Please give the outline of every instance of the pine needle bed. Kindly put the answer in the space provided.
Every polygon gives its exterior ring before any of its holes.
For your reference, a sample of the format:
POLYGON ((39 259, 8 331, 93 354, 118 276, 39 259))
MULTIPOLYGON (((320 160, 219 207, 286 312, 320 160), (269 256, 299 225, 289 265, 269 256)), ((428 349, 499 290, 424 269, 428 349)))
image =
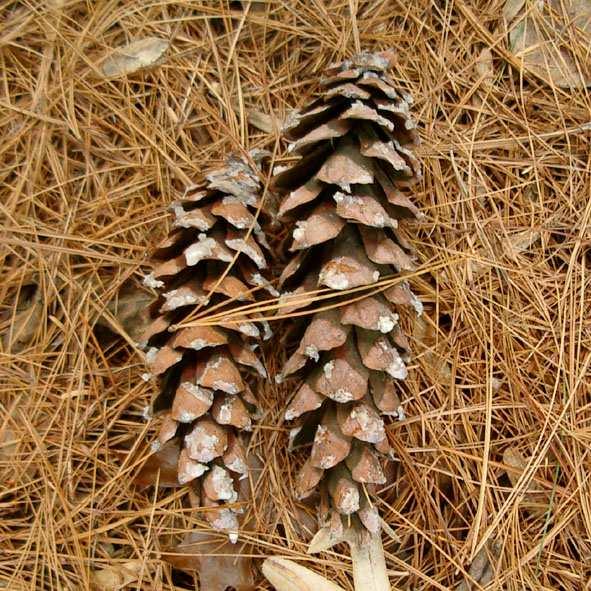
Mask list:
MULTIPOLYGON (((167 208, 174 193, 202 176, 204 161, 215 167, 240 146, 270 150, 277 165, 286 165, 278 130, 285 117, 315 92, 318 71, 358 50, 396 49, 398 58, 392 74, 415 98, 413 113, 419 124, 423 178, 412 197, 426 218, 414 223, 414 246, 419 258, 412 287, 425 304, 424 317, 404 320, 414 354, 403 402, 404 420, 389 424, 398 460, 394 480, 382 493, 381 513, 393 531, 383 535, 391 585, 401 589, 479 588, 496 589, 586 589, 591 579, 591 458, 591 352, 589 94, 585 87, 564 88, 542 74, 527 75, 509 49, 502 2, 301 1, 156 3, 142 6, 129 2, 85 4, 67 1, 0 6, 0 197, 2 220, 0 459, 0 586, 12 590, 101 588, 108 576, 131 589, 193 589, 198 579, 173 568, 167 552, 188 532, 209 529, 181 489, 141 488, 135 481, 155 433, 141 415, 155 393, 136 344, 149 292, 141 289, 146 250, 166 235, 170 221, 167 208), (167 41, 142 43, 141 60, 113 58, 112 49, 147 38, 167 41)), ((280 554, 297 560, 345 588, 350 588, 350 560, 338 548, 310 558, 307 554, 313 511, 293 498, 296 461, 287 451, 288 427, 281 422, 289 387, 269 382, 256 393, 264 412, 250 443, 261 460, 247 539, 254 559, 280 554)), ((266 367, 276 375, 287 359, 280 351, 267 353, 266 367)), ((575 53, 584 46, 574 30, 563 31, 575 53)), ((271 239, 278 245, 290 237, 278 224, 271 239)), ((260 308, 261 318, 276 314, 273 305, 260 308)), ((271 588, 256 571, 258 588, 271 588)))

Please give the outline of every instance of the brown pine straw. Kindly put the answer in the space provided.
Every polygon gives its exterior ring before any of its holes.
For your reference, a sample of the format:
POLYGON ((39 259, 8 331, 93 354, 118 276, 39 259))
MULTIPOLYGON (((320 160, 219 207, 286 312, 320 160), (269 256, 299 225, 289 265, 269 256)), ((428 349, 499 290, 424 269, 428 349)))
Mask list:
MULTIPOLYGON (((397 457, 393 479, 380 494, 381 514, 400 540, 383 535, 393 589, 454 589, 464 580, 476 555, 485 548, 495 576, 475 589, 591 589, 591 274, 590 94, 586 88, 564 90, 537 76, 525 76, 507 46, 501 1, 277 0, 238 3, 207 0, 150 3, 51 1, 0 4, 0 207, 2 222, 0 457, 0 589, 88 589, 93 571, 135 560, 143 567, 128 589, 196 589, 197 578, 175 575, 159 553, 203 522, 188 506, 184 489, 141 490, 132 483, 154 430, 140 418, 156 387, 141 379, 143 361, 115 306, 121 287, 140 284, 145 250, 167 233, 167 204, 209 164, 216 166, 230 150, 264 147, 282 156, 277 132, 263 133, 246 123, 252 108, 280 119, 314 92, 321 69, 361 48, 372 50, 395 47, 400 57, 392 75, 413 94, 423 142, 424 179, 414 198, 427 217, 406 230, 417 250, 419 267, 411 281, 427 306, 423 324, 410 313, 402 318, 415 350, 404 407, 406 419, 388 426, 397 457), (104 80, 97 62, 109 49, 151 35, 172 41, 162 65, 124 78, 104 80), (482 48, 490 47, 494 61, 490 83, 475 69, 482 48), (518 468, 504 462, 508 448, 526 459, 518 468), (120 336, 96 325, 108 307, 107 322, 120 336)), ((305 552, 309 538, 301 524, 313 511, 292 499, 292 479, 302 454, 289 454, 282 412, 293 386, 262 384, 257 393, 265 412, 250 445, 265 463, 257 488, 254 531, 247 532, 256 558, 277 554, 291 556, 349 590, 351 565, 344 546, 311 558, 305 552)), ((264 354, 271 375, 284 361, 281 323, 274 322, 280 338, 264 354)), ((285 225, 270 227, 272 243, 279 249, 289 235, 285 225)), ((588 59, 582 39, 566 28, 581 63, 588 59)), ((259 313, 269 317, 276 302, 259 313)), ((270 588, 257 573, 260 589, 270 588)))

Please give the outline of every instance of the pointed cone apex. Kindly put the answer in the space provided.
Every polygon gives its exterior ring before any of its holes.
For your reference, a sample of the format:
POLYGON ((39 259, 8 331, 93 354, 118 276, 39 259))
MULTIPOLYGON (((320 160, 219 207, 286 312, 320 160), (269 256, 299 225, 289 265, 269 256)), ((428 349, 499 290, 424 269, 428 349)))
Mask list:
POLYGON ((239 429, 250 430, 252 425, 251 419, 245 406, 240 397, 230 394, 217 395, 211 410, 211 414, 217 423, 224 425, 231 425, 239 429))
POLYGON ((358 239, 349 233, 337 242, 331 252, 329 260, 321 266, 319 277, 319 284, 340 291, 374 283, 381 277, 377 268, 367 257, 363 248, 358 239))
POLYGON ((373 401, 382 414, 389 415, 399 415, 401 407, 400 399, 397 393, 397 388, 395 380, 380 373, 375 373, 370 374, 370 385, 373 401))
POLYGON ((293 242, 291 250, 299 250, 306 249, 318 244, 331 240, 336 237, 344 226, 345 222, 336 212, 335 207, 330 204, 321 204, 313 211, 307 219, 296 222, 295 228, 293 231, 293 242))
POLYGON ((213 391, 201 387, 190 381, 182 381, 176 391, 171 411, 171 416, 177 421, 183 423, 190 423, 205 414, 210 408, 213 402, 213 391))
POLYGON ((385 438, 385 427, 382 419, 374 407, 365 400, 360 402, 349 405, 339 405, 337 411, 337 419, 341 430, 343 434, 349 437, 354 437, 359 440, 371 443, 378 443, 385 438))
POLYGON ((377 456, 368 445, 359 442, 355 442, 351 454, 346 458, 346 463, 351 473, 353 479, 357 482, 371 484, 384 484, 386 479, 379 460, 377 456))
POLYGON ((172 339, 172 346, 176 348, 183 348, 192 349, 198 351, 207 347, 215 347, 223 345, 227 343, 228 339, 225 332, 212 326, 195 326, 179 330, 172 339))
POLYGON ((223 462, 226 467, 233 472, 243 475, 248 473, 248 468, 245 450, 237 435, 230 432, 228 435, 228 445, 226 450, 222 457, 223 462))
POLYGON ((153 375, 161 375, 168 369, 180 361, 182 354, 180 351, 176 350, 169 346, 165 346, 159 349, 155 348, 149 348, 146 354, 146 359, 148 367, 153 375))
POLYGON ((160 445, 162 445, 171 440, 176 434, 178 426, 178 422, 169 414, 164 417, 162 422, 158 437, 158 441, 160 445))
POLYGON ((394 378, 403 379, 407 378, 407 369, 400 355, 396 349, 385 335, 379 335, 374 332, 366 331, 362 329, 357 330, 359 349, 363 363, 368 369, 384 371, 394 378))
POLYGON ((368 388, 368 372, 362 363, 350 338, 343 346, 331 352, 330 360, 325 361, 312 379, 311 386, 316 391, 338 402, 344 403, 363 398, 368 388))
POLYGON ((223 353, 214 353, 206 363, 204 371, 199 380, 199 384, 207 388, 218 390, 231 394, 236 394, 244 389, 244 384, 242 380, 240 372, 229 356, 223 353))
POLYGON ((289 194, 287 198, 281 204, 278 215, 281 218, 294 209, 300 206, 313 201, 318 197, 322 190, 323 186, 318 180, 314 179, 308 182, 289 194))
POLYGON ((340 321, 340 312, 337 310, 330 310, 316 314, 307 328, 298 348, 299 353, 318 362, 320 351, 328 351, 342 346, 346 341, 349 331, 347 327, 340 321))
POLYGON ((392 331, 398 322, 398 315, 392 311, 391 307, 380 297, 367 297, 344 307, 341 319, 341 322, 346 325, 354 325, 361 328, 386 334, 392 331))

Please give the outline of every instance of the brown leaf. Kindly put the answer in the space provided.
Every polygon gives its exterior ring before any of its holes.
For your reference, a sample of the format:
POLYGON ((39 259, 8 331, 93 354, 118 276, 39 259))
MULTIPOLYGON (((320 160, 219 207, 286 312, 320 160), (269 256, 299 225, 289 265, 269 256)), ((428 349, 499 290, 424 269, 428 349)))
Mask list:
POLYGON ((561 88, 581 88, 591 84, 591 72, 588 63, 577 63, 574 57, 573 44, 588 45, 591 41, 591 0, 551 0, 541 3, 527 3, 527 15, 523 15, 521 3, 510 0, 504 11, 507 17, 515 16, 509 28, 509 49, 520 61, 524 69, 552 82, 561 88))
POLYGON ((418 316, 414 321, 414 327, 413 336, 421 347, 424 347, 424 352, 421 356, 427 366, 433 373, 441 383, 449 384, 452 377, 452 370, 448 361, 437 352, 437 334, 436 329, 431 322, 428 323, 423 316, 418 316))
POLYGON ((483 87, 487 88, 491 86, 494 78, 493 65, 493 59, 491 49, 485 46, 480 52, 476 61, 475 68, 476 73, 483 87))
POLYGON ((247 117, 248 123, 257 129, 266 133, 271 133, 276 130, 280 130, 282 126, 281 120, 272 114, 267 114, 255 109, 247 110, 247 117))
POLYGON ((166 553, 163 557, 176 568, 189 571, 196 570, 200 572, 200 591, 225 591, 229 587, 241 591, 250 591, 255 588, 252 573, 250 567, 250 557, 241 556, 242 544, 232 544, 227 542, 227 534, 203 531, 193 531, 187 535, 184 541, 174 548, 174 552, 166 553))
POLYGON ((101 71, 104 77, 109 78, 127 75, 143 69, 157 65, 161 62, 169 46, 169 41, 160 38, 152 37, 142 39, 138 40, 114 50, 101 64, 101 71))
POLYGON ((15 460, 19 458, 27 457, 31 454, 27 448, 27 438, 22 435, 19 426, 26 423, 23 416, 23 395, 19 394, 9 403, 0 404, 0 476, 5 488, 13 485, 17 482, 23 483, 31 479, 35 476, 37 469, 35 462, 24 462, 15 460))
POLYGON ((107 304, 106 313, 98 319, 97 324, 114 332, 120 333, 122 329, 134 342, 138 342, 145 338, 144 333, 146 329, 153 321, 149 313, 149 305, 154 301, 154 296, 149 292, 130 282, 123 285, 115 298, 107 304), (117 322, 112 322, 114 318, 117 322))
POLYGON ((478 83, 482 87, 474 93, 471 98, 472 103, 475 107, 479 107, 482 103, 483 97, 488 89, 492 86, 494 79, 492 52, 489 47, 483 47, 478 56, 474 65, 474 70, 478 79, 478 83))
POLYGON ((92 587, 98 591, 117 591, 138 580, 143 569, 145 569, 145 563, 141 560, 133 560, 120 564, 116 564, 100 570, 94 571, 91 576, 92 587))
MULTIPOLYGON (((541 516, 546 515, 551 500, 549 491, 545 490, 540 484, 531 479, 525 489, 521 505, 532 513, 541 516)), ((513 486, 517 486, 518 481, 523 473, 527 468, 528 460, 516 447, 508 447, 503 454, 503 462, 515 470, 507 470, 507 474, 513 486)))
POLYGON ((0 461, 5 462, 7 466, 11 467, 10 463, 17 452, 19 439, 16 432, 11 424, 14 420, 12 416, 14 409, 13 409, 4 416, 4 423, 0 425, 0 461))
POLYGON ((149 456, 136 476, 135 481, 139 486, 151 486, 157 484, 162 487, 175 487, 179 486, 177 474, 177 468, 179 456, 179 447, 177 439, 173 439, 164 444, 159 450, 149 456))
POLYGON ((45 307, 45 300, 41 289, 37 287, 32 297, 28 298, 23 301, 16 302, 17 310, 9 327, 3 336, 3 340, 4 348, 16 353, 20 352, 28 346, 34 338, 41 323, 44 315, 45 307))
MULTIPOLYGON (((500 242, 494 243, 495 251, 503 251, 501 252, 495 252, 492 256, 493 259, 504 254, 515 260, 517 255, 528 250, 541 236, 540 232, 531 228, 513 233, 504 238, 500 242)), ((491 258, 489 251, 483 248, 477 250, 475 258, 469 260, 469 280, 473 281, 493 266, 494 263, 488 262, 491 258)))
POLYGON ((513 258, 518 254, 527 250, 541 237, 540 232, 530 228, 511 235, 504 243, 504 248, 507 254, 513 258))
POLYGON ((523 7, 525 0, 507 0, 503 8, 503 15, 506 20, 510 22, 517 16, 523 7))
POLYGON ((495 565, 491 564, 491 559, 497 562, 500 553, 499 544, 491 540, 476 554, 468 572, 472 580, 479 585, 472 585, 472 582, 464 581, 459 585, 456 591, 469 591, 476 588, 480 589, 493 580, 495 573, 495 565))

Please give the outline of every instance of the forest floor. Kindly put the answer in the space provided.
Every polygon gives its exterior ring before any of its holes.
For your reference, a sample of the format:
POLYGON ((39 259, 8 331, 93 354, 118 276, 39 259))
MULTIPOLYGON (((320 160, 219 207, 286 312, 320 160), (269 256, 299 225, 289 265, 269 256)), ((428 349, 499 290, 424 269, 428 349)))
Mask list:
MULTIPOLYGON (((172 567, 199 567, 211 577, 201 588, 217 591, 228 571, 241 578, 248 559, 190 556, 213 544, 202 520, 188 505, 186 488, 141 487, 133 480, 149 453, 154 427, 142 417, 155 392, 135 343, 151 293, 141 286, 148 249, 168 231, 168 206, 174 194, 234 150, 267 147, 280 164, 286 147, 279 135, 281 121, 314 94, 322 68, 361 50, 396 49, 398 59, 391 73, 412 95, 422 140, 419 152, 424 175, 413 199, 426 216, 412 228, 419 269, 410 280, 425 304, 424 316, 407 322, 414 352, 402 420, 387 427, 397 453, 395 478, 380 494, 380 511, 390 527, 383 539, 393 589, 591 590, 591 253, 590 97, 578 66, 589 62, 585 23, 563 21, 560 2, 535 3, 465 0, 296 0, 163 2, 49 0, 0 3, 0 255, 3 261, 0 288, 0 589, 196 589, 198 577, 172 567), (136 60, 120 60, 113 49, 146 39, 136 60), (180 557, 179 541, 193 534, 195 545, 180 557), (557 44, 540 51, 547 38, 557 44)), ((292 498, 293 469, 287 449, 288 429, 280 420, 290 388, 266 383, 256 390, 265 413, 252 434, 251 448, 261 463, 249 514, 252 523, 235 548, 252 557, 257 588, 269 590, 259 571, 260 559, 276 554, 293 558, 349 590, 351 566, 345 547, 313 557, 306 554, 314 511, 292 498)), ((282 362, 278 348, 266 352, 270 369, 282 362)))

